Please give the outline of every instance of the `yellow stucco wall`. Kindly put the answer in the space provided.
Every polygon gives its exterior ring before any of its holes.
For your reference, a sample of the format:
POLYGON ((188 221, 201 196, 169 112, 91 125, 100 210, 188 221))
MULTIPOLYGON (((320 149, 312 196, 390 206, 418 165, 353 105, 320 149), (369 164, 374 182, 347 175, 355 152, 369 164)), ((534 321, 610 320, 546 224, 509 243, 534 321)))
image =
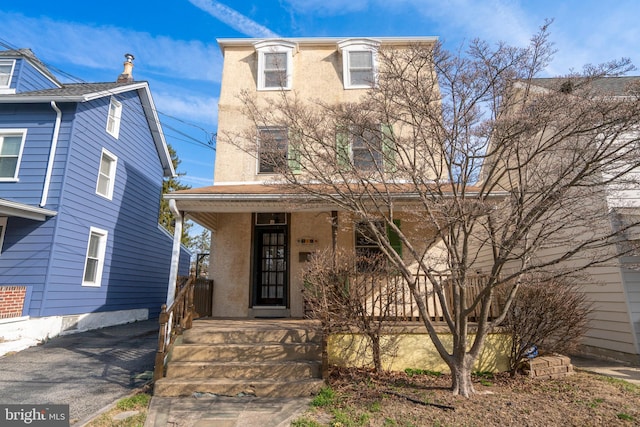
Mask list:
MULTIPOLYGON (((382 361, 384 369, 395 371, 402 371, 408 368, 415 369, 425 369, 449 374, 449 368, 440 357, 429 336, 425 333, 399 333, 383 335, 382 345, 383 355, 382 361)), ((342 366, 371 367, 371 356, 370 347, 366 345, 367 339, 361 335, 353 334, 335 334, 330 336, 328 341, 329 363, 333 365, 342 366)), ((483 350, 474 367, 474 371, 504 372, 508 370, 508 364, 510 345, 510 338, 508 334, 493 333, 487 336, 483 350)), ((450 349, 452 345, 452 334, 438 334, 445 346, 450 349)))

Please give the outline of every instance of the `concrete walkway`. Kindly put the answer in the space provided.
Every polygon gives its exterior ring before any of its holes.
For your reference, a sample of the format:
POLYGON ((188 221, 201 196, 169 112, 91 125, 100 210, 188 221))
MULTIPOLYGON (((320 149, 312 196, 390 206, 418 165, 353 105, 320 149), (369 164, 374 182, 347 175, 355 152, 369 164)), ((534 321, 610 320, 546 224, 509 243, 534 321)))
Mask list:
POLYGON ((572 356, 571 361, 575 369, 589 372, 623 380, 633 384, 640 385, 640 367, 627 365, 621 363, 574 356, 572 356))
POLYGON ((225 397, 204 395, 196 397, 153 397, 149 409, 149 414, 145 423, 145 427, 244 427, 249 426, 272 427, 289 427, 293 421, 299 418, 309 407, 311 398, 268 398, 244 397, 225 397))

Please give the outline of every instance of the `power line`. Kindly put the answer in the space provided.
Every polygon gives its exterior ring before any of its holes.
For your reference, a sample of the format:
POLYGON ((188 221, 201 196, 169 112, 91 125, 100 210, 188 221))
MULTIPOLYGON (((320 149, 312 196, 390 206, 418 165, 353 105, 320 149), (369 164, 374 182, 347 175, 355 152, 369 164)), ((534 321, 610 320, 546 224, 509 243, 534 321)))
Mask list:
MULTIPOLYGON (((209 131, 195 123, 184 120, 159 110, 155 107, 155 112, 158 114, 177 121, 188 126, 191 126, 204 132, 207 137, 206 142, 198 139, 169 125, 165 122, 158 119, 162 127, 165 128, 170 129, 188 139, 173 137, 178 140, 214 150, 215 152, 216 133, 209 131)), ((90 83, 53 65, 47 63, 36 57, 35 59, 38 61, 49 70, 52 70, 61 75, 71 80, 75 83, 85 84, 90 83)), ((0 37, 0 46, 10 50, 20 51, 18 50, 20 49, 0 37)), ((113 96, 118 96, 118 94, 110 90, 105 91, 113 96)))

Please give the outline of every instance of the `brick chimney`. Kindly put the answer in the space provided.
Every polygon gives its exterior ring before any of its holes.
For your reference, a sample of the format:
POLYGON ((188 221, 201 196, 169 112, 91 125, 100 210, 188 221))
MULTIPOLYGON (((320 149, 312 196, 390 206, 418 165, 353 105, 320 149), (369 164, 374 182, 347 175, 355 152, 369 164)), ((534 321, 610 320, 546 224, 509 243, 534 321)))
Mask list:
POLYGON ((124 67, 123 73, 119 75, 116 81, 118 83, 129 83, 133 82, 133 78, 132 71, 134 65, 133 60, 135 59, 133 55, 129 53, 125 54, 126 61, 123 63, 124 67))

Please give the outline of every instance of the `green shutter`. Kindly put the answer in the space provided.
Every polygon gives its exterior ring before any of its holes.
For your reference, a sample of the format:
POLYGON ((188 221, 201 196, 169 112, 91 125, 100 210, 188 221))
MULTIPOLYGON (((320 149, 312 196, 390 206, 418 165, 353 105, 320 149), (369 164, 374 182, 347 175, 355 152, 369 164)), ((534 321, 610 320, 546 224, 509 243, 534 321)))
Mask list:
MULTIPOLYGON (((390 244, 397 254, 402 258, 402 243, 400 238, 393 228, 387 225, 387 234, 390 244)), ((396 227, 400 230, 401 220, 399 219, 394 219, 393 222, 396 227)))
POLYGON ((301 174, 301 154, 297 144, 300 144, 300 140, 295 133, 291 132, 289 134, 289 141, 287 147, 287 156, 288 166, 292 173, 297 174, 301 174))
POLYGON ((338 127, 336 133, 336 159, 339 169, 350 169, 350 153, 349 136, 344 127, 338 127))
POLYGON ((395 159, 396 149, 393 137, 393 130, 392 125, 386 124, 381 124, 382 136, 382 147, 384 159, 384 168, 386 172, 394 172, 397 170, 396 163, 395 159))

